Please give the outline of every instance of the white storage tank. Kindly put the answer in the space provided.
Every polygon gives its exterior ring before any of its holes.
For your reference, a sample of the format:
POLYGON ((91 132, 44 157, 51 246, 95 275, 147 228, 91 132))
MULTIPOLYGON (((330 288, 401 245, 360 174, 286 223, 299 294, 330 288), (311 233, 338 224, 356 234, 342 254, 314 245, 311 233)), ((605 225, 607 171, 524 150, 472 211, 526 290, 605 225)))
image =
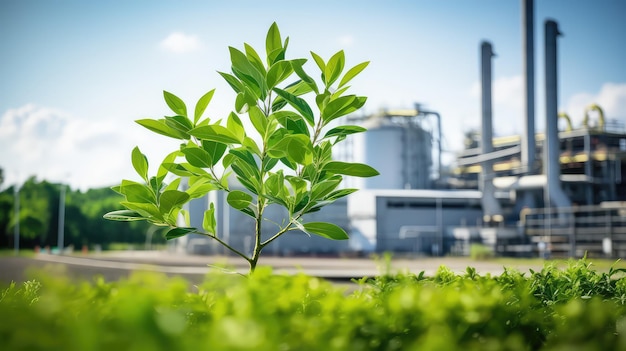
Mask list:
POLYGON ((357 180, 354 180, 354 185, 364 189, 427 189, 432 187, 432 135, 421 127, 415 122, 416 118, 406 117, 379 117, 370 119, 363 124, 368 129, 365 133, 354 135, 354 161, 367 164, 375 168, 380 172, 379 176, 357 180))

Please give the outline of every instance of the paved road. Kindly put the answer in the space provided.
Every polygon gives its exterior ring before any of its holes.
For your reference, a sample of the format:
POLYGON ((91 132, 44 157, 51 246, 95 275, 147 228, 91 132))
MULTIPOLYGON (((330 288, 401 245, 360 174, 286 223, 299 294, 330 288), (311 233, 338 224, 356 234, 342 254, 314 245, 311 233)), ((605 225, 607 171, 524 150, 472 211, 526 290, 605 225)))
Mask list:
MULTIPOLYGON (((141 270, 161 272, 173 276, 182 276, 193 282, 199 282, 210 270, 218 270, 225 265, 229 270, 244 273, 248 268, 246 262, 236 257, 201 256, 183 255, 160 251, 121 251, 97 254, 61 256, 57 255, 39 254, 31 258, 21 257, 0 257, 0 282, 21 281, 34 277, 35 273, 44 271, 48 274, 62 272, 70 277, 89 280, 95 275, 102 275, 108 280, 116 280, 129 275, 133 271, 141 270)), ((281 258, 277 257, 262 257, 259 266, 272 266, 275 273, 294 274, 299 272, 334 280, 345 280, 367 276, 374 276, 386 271, 377 260, 362 258, 322 258, 300 257, 281 258)), ((472 266, 481 274, 500 275, 504 269, 501 263, 486 261, 474 261, 467 258, 417 258, 415 259, 396 259, 391 262, 391 272, 406 271, 417 273, 423 271, 428 275, 433 275, 442 264, 457 272, 463 272, 468 266, 472 266)), ((541 265, 535 263, 529 266, 526 261, 506 265, 527 272, 529 268, 540 269, 541 265)))

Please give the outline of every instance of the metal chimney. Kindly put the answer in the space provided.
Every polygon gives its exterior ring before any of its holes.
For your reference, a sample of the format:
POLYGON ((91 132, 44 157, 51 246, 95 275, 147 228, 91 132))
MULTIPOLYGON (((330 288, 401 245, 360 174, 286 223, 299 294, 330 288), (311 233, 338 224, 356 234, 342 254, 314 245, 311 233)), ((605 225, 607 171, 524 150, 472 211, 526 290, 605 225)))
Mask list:
POLYGON ((545 207, 553 206, 558 208, 572 206, 568 197, 561 188, 560 177, 560 142, 558 132, 558 119, 557 68, 557 37, 561 34, 558 29, 558 23, 552 20, 546 20, 545 25, 545 84, 546 116, 546 129, 544 145, 543 166, 547 179, 546 188, 544 195, 545 207))
POLYGON ((529 174, 533 172, 534 168, 536 151, 535 130, 535 113, 534 64, 534 0, 522 0, 522 20, 523 28, 522 32, 523 46, 523 68, 525 80, 525 99, 526 103, 524 133, 521 142, 521 150, 522 172, 529 174))
MULTIPOLYGON (((484 41, 481 44, 481 91, 482 98, 481 102, 482 116, 481 151, 483 155, 493 152, 492 102, 492 69, 491 60, 494 55, 491 43, 484 41)), ((494 215, 501 215, 501 210, 498 202, 495 197, 495 189, 493 183, 493 161, 487 157, 481 163, 481 175, 482 205, 485 218, 491 220, 494 215)))

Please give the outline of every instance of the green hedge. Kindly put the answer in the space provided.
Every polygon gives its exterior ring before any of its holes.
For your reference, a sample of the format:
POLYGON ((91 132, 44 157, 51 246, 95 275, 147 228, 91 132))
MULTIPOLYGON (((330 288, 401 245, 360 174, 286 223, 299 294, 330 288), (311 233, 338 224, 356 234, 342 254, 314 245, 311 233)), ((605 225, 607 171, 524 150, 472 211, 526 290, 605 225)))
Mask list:
POLYGON ((0 290, 0 344, 2 350, 194 350, 542 350, 626 350, 626 280, 621 269, 600 273, 593 270, 586 261, 572 261, 565 270, 547 265, 542 271, 522 273, 508 269, 500 276, 481 276, 472 268, 459 275, 442 266, 434 276, 396 274, 363 280, 351 287, 335 285, 323 280, 302 275, 284 276, 273 274, 269 269, 260 269, 249 277, 222 273, 209 275, 200 286, 191 286, 184 280, 151 273, 136 273, 126 280, 109 283, 97 278, 92 282, 74 282, 62 276, 43 276, 33 281, 0 290))

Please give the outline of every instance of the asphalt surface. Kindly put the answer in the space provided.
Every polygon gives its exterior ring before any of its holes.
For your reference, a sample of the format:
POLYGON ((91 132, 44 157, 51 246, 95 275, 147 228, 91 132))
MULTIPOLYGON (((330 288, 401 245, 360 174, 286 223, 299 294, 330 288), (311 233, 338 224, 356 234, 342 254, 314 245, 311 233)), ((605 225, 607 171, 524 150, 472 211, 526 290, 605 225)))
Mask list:
MULTIPOLYGON (((67 255, 36 254, 32 257, 14 256, 0 257, 0 283, 17 282, 35 278, 41 274, 62 274, 74 279, 91 280, 94 276, 101 275, 107 280, 118 280, 129 275, 132 271, 152 271, 161 272, 170 276, 181 276, 193 283, 202 281, 208 272, 219 270, 243 273, 248 271, 247 262, 237 257, 201 256, 178 254, 162 251, 120 251, 99 253, 67 255)), ((271 266, 276 274, 291 274, 302 273, 340 282, 346 282, 353 278, 372 277, 387 272, 408 272, 417 273, 424 271, 426 275, 433 275, 441 265, 445 265, 455 272, 464 272, 468 266, 474 267, 479 274, 500 275, 504 270, 504 265, 491 261, 475 261, 468 258, 456 257, 432 258, 393 259, 388 266, 379 260, 368 258, 326 258, 304 257, 262 257, 259 262, 259 266, 271 266)), ((506 265, 524 272, 531 268, 536 270, 542 268, 540 264, 531 265, 521 262, 506 265)))

